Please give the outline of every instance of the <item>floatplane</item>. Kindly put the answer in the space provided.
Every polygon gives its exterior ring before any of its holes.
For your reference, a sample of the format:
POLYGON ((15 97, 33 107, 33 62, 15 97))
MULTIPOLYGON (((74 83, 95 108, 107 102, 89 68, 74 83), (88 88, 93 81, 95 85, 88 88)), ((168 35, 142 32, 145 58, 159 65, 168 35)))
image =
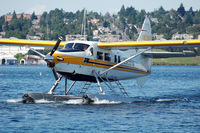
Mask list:
POLYGON ((128 80, 133 79, 137 81, 137 84, 141 85, 145 83, 146 78, 151 72, 152 58, 184 57, 191 57, 196 56, 196 51, 191 51, 185 50, 181 52, 153 52, 152 49, 162 48, 177 47, 181 47, 185 48, 192 47, 200 47, 200 40, 196 40, 160 41, 152 41, 152 37, 150 21, 148 17, 146 17, 143 24, 142 29, 136 42, 105 42, 83 41, 75 41, 63 42, 61 37, 58 38, 57 42, 51 41, 18 40, 0 39, 0 45, 21 45, 34 46, 53 47, 50 53, 46 55, 41 54, 36 51, 35 52, 42 56, 47 63, 47 65, 52 71, 55 78, 55 82, 50 89, 48 93, 25 93, 23 97, 23 103, 33 103, 37 100, 44 99, 52 101, 64 101, 80 99, 85 103, 88 104, 93 102, 95 96, 90 95, 86 93, 90 87, 91 83, 97 83, 99 89, 99 93, 97 95, 103 96, 107 95, 104 89, 101 84, 104 83, 111 89, 115 89, 112 84, 116 83, 119 87, 122 97, 129 97, 129 96, 125 89, 119 81, 124 80, 128 80), (77 96, 71 95, 69 94, 74 84, 79 81, 84 81, 85 83, 77 96), (63 77, 65 78, 65 91, 64 95, 58 95, 54 94, 55 90, 57 86, 60 82, 63 77), (69 88, 67 88, 67 81, 68 79, 73 81, 69 88), (61 49, 57 50, 59 46, 61 49))

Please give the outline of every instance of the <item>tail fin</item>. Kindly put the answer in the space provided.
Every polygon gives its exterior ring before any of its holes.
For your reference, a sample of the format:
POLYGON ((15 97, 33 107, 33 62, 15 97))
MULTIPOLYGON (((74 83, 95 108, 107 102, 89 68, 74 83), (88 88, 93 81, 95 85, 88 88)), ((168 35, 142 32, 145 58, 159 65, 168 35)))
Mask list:
MULTIPOLYGON (((151 41, 152 39, 151 26, 149 18, 146 16, 142 27, 142 31, 141 31, 137 40, 138 41, 151 41)), ((151 70, 152 62, 152 58, 141 56, 140 61, 142 65, 146 68, 146 70, 150 72, 151 70)))
POLYGON ((146 16, 142 27, 142 31, 141 31, 137 40, 138 41, 151 41, 152 39, 151 26, 149 18, 146 16))

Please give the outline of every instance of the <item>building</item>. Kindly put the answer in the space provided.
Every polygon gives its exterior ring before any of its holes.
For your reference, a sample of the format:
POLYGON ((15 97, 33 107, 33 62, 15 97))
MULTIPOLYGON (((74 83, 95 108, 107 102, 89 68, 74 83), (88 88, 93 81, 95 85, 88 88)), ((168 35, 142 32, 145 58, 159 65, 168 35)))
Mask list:
MULTIPOLYGON (((19 53, 23 54, 23 55, 27 53, 31 47, 21 46, 4 46, 0 45, 0 65, 3 64, 17 64, 17 58, 16 60, 15 55, 19 53)), ((37 60, 36 63, 34 61, 33 65, 34 63, 37 64, 44 64, 43 60, 42 62, 41 59, 35 59, 37 60)), ((45 48, 43 47, 34 47, 34 49, 38 49, 42 50, 45 48)))
POLYGON ((0 48, 0 55, 13 55, 13 56, 17 54, 17 53, 21 53, 24 54, 28 52, 30 48, 25 46, 5 46, 1 45, 0 48))
POLYGON ((108 34, 96 36, 97 37, 93 37, 93 40, 98 40, 102 42, 119 42, 120 40, 120 35, 113 35, 110 33, 108 33, 108 34))
POLYGON ((20 53, 24 54, 28 52, 29 48, 22 46, 24 47, 14 46, 10 47, 12 46, 0 46, 0 64, 17 64, 17 60, 14 56, 18 53, 20 53))
POLYGON ((70 41, 79 40, 83 41, 87 40, 87 35, 81 35, 77 34, 79 35, 66 35, 65 37, 66 41, 70 41))
POLYGON ((0 59, 0 65, 12 65, 17 64, 17 58, 14 57, 9 55, 4 56, 6 55, 2 56, 1 54, 0 59))
MULTIPOLYGON (((18 18, 22 17, 20 16, 23 15, 23 18, 26 19, 31 19, 32 14, 20 13, 22 14, 16 14, 16 17, 18 18)), ((5 15, 5 20, 6 22, 10 22, 12 20, 13 16, 12 14, 9 14, 5 15)), ((41 16, 42 15, 36 15, 37 19, 40 20, 41 16)))
POLYGON ((156 18, 150 18, 152 22, 156 23, 157 25, 159 22, 157 18, 156 18))
POLYGON ((198 40, 200 40, 200 35, 198 35, 198 40))
POLYGON ((153 35, 153 39, 156 40, 162 40, 164 36, 163 34, 157 35, 159 34, 155 33, 153 35))
POLYGON ((31 36, 27 35, 26 38, 26 39, 31 40, 40 40, 42 38, 39 36, 31 36))
POLYGON ((23 65, 42 65, 40 64, 44 65, 47 63, 41 58, 41 57, 33 55, 27 55, 22 59, 20 60, 20 64, 23 65))
POLYGON ((175 33, 174 35, 173 33, 172 40, 189 40, 193 39, 193 35, 189 34, 181 34, 175 33))
POLYGON ((93 23, 91 24, 93 25, 97 25, 98 24, 100 20, 95 18, 93 20, 92 18, 89 22, 93 23))

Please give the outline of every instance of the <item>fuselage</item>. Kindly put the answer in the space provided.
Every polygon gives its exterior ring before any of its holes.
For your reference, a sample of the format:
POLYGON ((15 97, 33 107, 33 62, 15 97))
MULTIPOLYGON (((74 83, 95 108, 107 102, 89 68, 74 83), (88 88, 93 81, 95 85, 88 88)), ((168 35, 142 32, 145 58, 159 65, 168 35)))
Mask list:
POLYGON ((95 75, 94 77, 94 72, 96 73, 104 79, 107 79, 111 81, 120 80, 132 79, 148 75, 150 72, 150 68, 147 67, 147 62, 145 57, 139 56, 138 57, 128 61, 123 64, 118 66, 111 70, 101 75, 100 74, 104 71, 117 64, 138 52, 138 49, 129 49, 121 51, 121 50, 102 49, 97 46, 98 42, 86 41, 71 41, 73 42, 68 42, 63 49, 57 51, 53 54, 55 67, 54 67, 56 71, 64 76, 69 79, 77 81, 87 81, 96 82, 95 75))

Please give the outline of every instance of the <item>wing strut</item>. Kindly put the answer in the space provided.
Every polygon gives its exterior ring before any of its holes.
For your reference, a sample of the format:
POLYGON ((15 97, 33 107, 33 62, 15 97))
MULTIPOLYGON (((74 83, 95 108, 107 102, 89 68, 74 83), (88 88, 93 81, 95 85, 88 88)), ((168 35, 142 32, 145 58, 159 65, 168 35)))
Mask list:
POLYGON ((73 81, 71 85, 67 91, 65 91, 65 95, 69 95, 67 94, 69 93, 71 89, 74 85, 76 82, 77 81, 73 81))
POLYGON ((125 63, 125 62, 130 60, 145 52, 146 51, 150 50, 152 48, 148 48, 144 50, 139 52, 136 54, 126 59, 115 65, 104 71, 99 74, 102 75, 113 69, 122 64, 125 63))

